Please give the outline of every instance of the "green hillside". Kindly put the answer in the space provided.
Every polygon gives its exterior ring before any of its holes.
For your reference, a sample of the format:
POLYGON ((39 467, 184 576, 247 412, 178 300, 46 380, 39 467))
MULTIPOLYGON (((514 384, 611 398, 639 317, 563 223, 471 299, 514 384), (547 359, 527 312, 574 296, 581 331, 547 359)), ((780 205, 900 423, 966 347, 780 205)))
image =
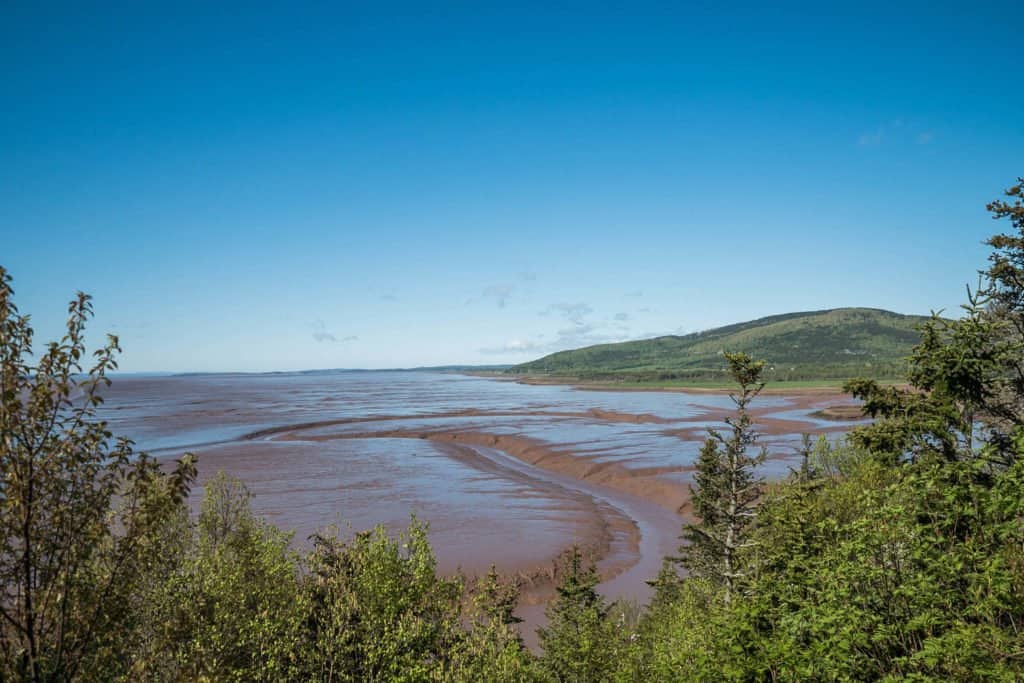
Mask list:
POLYGON ((509 373, 566 377, 588 380, 621 380, 647 382, 675 380, 714 381, 724 377, 723 351, 744 351, 767 361, 766 378, 773 381, 840 380, 858 376, 886 379, 902 379, 905 367, 905 359, 920 337, 915 328, 928 318, 865 308, 841 308, 830 310, 783 314, 682 336, 665 336, 651 339, 599 345, 559 352, 510 368, 509 373))

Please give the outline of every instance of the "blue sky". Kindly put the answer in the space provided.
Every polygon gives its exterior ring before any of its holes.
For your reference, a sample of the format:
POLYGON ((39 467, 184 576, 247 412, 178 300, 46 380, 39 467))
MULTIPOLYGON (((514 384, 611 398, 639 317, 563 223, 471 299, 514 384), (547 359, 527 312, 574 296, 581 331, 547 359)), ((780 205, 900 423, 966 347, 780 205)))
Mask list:
POLYGON ((5 5, 0 26, 0 262, 14 274, 17 302, 44 339, 59 333, 66 300, 79 288, 96 296, 93 329, 121 335, 124 371, 268 370, 520 362, 562 347, 696 330, 777 313, 845 306, 873 306, 912 314, 957 307, 988 253, 981 241, 997 229, 983 207, 1024 172, 1024 91, 1019 82, 1023 10, 1018 3, 755 4, 718 9, 719 3, 521 4, 486 10, 482 3, 317 5, 176 3, 130 11, 83 3, 5 5))

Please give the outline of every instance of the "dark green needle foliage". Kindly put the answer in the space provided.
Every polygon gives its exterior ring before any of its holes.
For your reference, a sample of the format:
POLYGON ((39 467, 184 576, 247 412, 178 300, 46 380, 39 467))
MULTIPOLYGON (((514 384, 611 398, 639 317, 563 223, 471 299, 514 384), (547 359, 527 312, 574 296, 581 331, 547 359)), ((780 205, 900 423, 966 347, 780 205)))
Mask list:
POLYGON ((559 572, 561 576, 557 589, 557 596, 547 609, 548 625, 539 630, 539 640, 544 653, 543 666, 554 680, 577 683, 592 683, 608 680, 615 664, 614 657, 615 649, 612 645, 612 626, 608 618, 608 606, 596 590, 599 579, 595 566, 585 558, 579 547, 573 546, 560 560, 559 572))
MULTIPOLYGON (((1020 184, 1007 192, 1010 201, 989 205, 995 217, 1010 220, 1016 232, 989 240, 996 252, 958 320, 935 317, 924 324, 908 364, 911 387, 885 387, 866 379, 847 385, 876 421, 853 432, 847 443, 804 443, 805 463, 786 480, 765 487, 746 535, 741 589, 727 593, 723 576, 715 569, 725 547, 712 533, 691 533, 688 562, 692 570, 645 617, 641 662, 648 680, 1018 681, 1024 676, 1024 442, 1020 367, 1024 367, 1024 228, 1020 184)), ((727 489, 720 438, 701 453, 694 511, 715 529, 724 528, 721 504, 708 505, 703 496, 727 489)))
POLYGON ((695 485, 691 487, 693 510, 699 521, 685 526, 683 536, 687 543, 680 548, 681 563, 693 575, 705 578, 723 589, 723 598, 728 602, 749 576, 743 557, 752 543, 750 533, 756 516, 756 504, 761 495, 764 482, 756 470, 766 456, 765 450, 756 447, 757 438, 748 410, 750 404, 764 386, 760 379, 764 364, 743 353, 725 353, 731 374, 740 389, 731 396, 736 406, 735 414, 726 419, 729 431, 724 434, 716 430, 711 431, 700 452, 695 474, 695 485))

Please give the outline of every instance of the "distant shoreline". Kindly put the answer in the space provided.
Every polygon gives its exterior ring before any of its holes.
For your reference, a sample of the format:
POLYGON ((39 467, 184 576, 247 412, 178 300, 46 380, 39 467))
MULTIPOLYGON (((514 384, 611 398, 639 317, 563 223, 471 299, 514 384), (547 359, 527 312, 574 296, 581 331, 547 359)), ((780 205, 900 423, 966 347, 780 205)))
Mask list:
MULTIPOLYGON (((725 382, 670 382, 656 383, 624 381, 592 381, 570 376, 525 375, 510 375, 502 373, 484 372, 463 372, 470 376, 514 382, 526 385, 549 386, 566 386, 583 391, 650 392, 726 395, 734 391, 735 387, 725 382)), ((843 391, 842 387, 846 380, 809 380, 786 382, 768 382, 762 391, 762 395, 797 396, 805 395, 826 396, 831 395, 849 399, 850 395, 843 391)), ((899 387, 908 387, 906 382, 895 380, 877 380, 880 384, 899 387)))

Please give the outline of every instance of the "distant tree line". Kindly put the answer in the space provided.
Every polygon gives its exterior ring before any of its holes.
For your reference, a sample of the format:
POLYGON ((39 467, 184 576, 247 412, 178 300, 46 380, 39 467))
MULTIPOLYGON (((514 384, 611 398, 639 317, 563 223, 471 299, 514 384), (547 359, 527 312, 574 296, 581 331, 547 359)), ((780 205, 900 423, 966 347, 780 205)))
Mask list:
MULTIPOLYGON (((854 376, 867 375, 874 379, 905 380, 910 366, 904 362, 878 362, 862 361, 857 364, 818 364, 804 363, 790 367, 766 365, 763 371, 765 381, 774 382, 815 381, 836 381, 837 385, 854 376)), ((582 369, 565 376, 568 381, 649 383, 670 382, 732 382, 729 367, 699 367, 690 369, 670 370, 604 371, 582 369)))
POLYGON ((398 539, 378 527, 345 539, 328 530, 314 538, 309 553, 294 551, 290 536, 252 514, 245 485, 220 474, 208 483, 197 519, 190 516, 187 500, 196 477, 196 461, 187 455, 168 469, 112 435, 96 414, 109 371, 116 368, 117 339, 87 357, 83 334, 92 304, 84 294, 71 303, 65 337, 34 350, 31 325, 14 305, 9 275, 0 269, 0 582, 0 681, 877 681, 1015 681, 1024 678, 1024 191, 1023 179, 988 209, 1014 229, 992 238, 989 264, 957 321, 936 317, 925 325, 908 365, 906 390, 860 379, 846 385, 876 420, 837 444, 805 439, 799 465, 783 482, 765 483, 756 470, 764 457, 748 410, 766 380, 765 364, 739 352, 725 357, 737 386, 735 413, 701 450, 693 488, 694 520, 683 528, 681 546, 653 581, 655 596, 645 609, 603 600, 593 564, 575 547, 559 562, 558 585, 536 655, 525 648, 516 631, 517 586, 493 571, 478 579, 438 576, 425 525, 415 519, 398 539))

